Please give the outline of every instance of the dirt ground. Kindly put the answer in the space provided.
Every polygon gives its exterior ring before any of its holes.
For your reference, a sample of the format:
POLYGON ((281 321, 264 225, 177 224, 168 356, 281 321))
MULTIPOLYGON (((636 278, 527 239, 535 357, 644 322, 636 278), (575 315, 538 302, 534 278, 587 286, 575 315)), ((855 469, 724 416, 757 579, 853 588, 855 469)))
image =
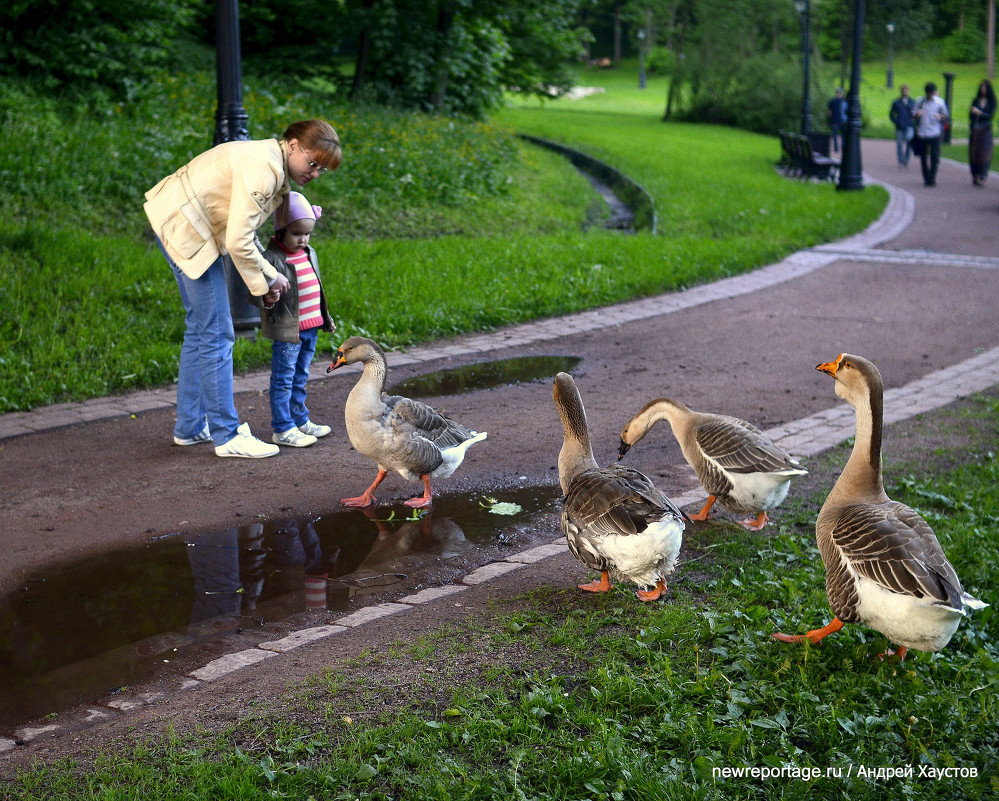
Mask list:
MULTIPOLYGON (((765 429, 839 404, 828 378, 813 368, 845 351, 866 355, 880 367, 887 388, 895 387, 999 345, 999 323, 992 300, 999 295, 999 270, 965 266, 843 260, 786 284, 660 317, 534 344, 504 346, 502 333, 489 360, 528 355, 576 356, 582 359, 574 372, 587 412, 598 463, 614 461, 621 425, 648 400, 669 394, 694 408, 738 415, 765 429)), ((334 425, 334 434, 312 447, 261 460, 218 459, 208 446, 181 448, 171 444, 172 413, 164 409, 0 441, 4 477, 0 513, 0 596, 13 591, 39 566, 106 552, 171 532, 189 533, 338 510, 340 497, 357 494, 374 478, 373 464, 350 449, 342 419, 344 401, 358 374, 344 369, 309 386, 313 420, 334 425)), ((163 731, 168 724, 182 730, 222 727, 281 699, 290 686, 370 648, 380 649, 451 620, 488 619, 499 603, 506 610, 518 593, 531 589, 568 586, 586 576, 583 567, 564 554, 462 593, 461 598, 407 611, 404 626, 388 617, 347 636, 331 638, 115 718, 0 754, 0 776, 29 764, 163 731)), ((436 488, 442 496, 471 490, 497 494, 513 486, 554 485, 562 431, 552 402, 550 381, 511 385, 430 400, 470 427, 489 432, 489 439, 471 449, 459 472, 436 488)), ((878 149, 864 168, 879 170, 918 197, 915 223, 889 247, 995 256, 994 241, 975 236, 976 231, 996 231, 994 187, 972 190, 965 168, 943 164, 936 190, 924 190, 911 171, 896 174, 878 149)), ((628 463, 654 477, 669 494, 678 495, 696 486, 666 428, 629 454, 628 463)), ((890 437, 900 456, 923 451, 929 442, 960 446, 970 434, 925 422, 895 426, 901 435, 890 437)), ((256 434, 270 434, 266 394, 238 395, 237 408, 256 434)), ((389 371, 389 382, 483 359, 463 357, 389 371)), ((387 479, 378 494, 381 503, 397 503, 419 491, 396 476, 387 479)), ((836 467, 815 472, 801 488, 832 486, 836 467)), ((220 654, 251 646, 238 632, 217 644, 220 654)), ((559 536, 555 515, 535 534, 543 542, 559 536)), ((180 679, 168 676, 159 681, 166 690, 180 679)), ((447 670, 459 676, 464 666, 451 664, 447 670)))

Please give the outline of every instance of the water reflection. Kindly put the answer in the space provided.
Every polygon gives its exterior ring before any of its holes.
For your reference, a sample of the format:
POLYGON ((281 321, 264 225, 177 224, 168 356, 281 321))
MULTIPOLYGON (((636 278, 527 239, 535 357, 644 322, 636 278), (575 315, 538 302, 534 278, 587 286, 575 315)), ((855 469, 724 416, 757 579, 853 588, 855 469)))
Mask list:
POLYGON ((550 518, 556 495, 554 486, 506 491, 502 499, 520 504, 524 511, 516 518, 500 518, 485 511, 479 495, 439 496, 432 513, 422 517, 394 517, 388 508, 270 521, 188 537, 170 536, 133 548, 45 566, 20 589, 0 598, 0 733, 8 736, 15 725, 81 704, 96 702, 121 687, 139 685, 156 677, 181 657, 197 657, 197 649, 226 633, 263 628, 292 615, 310 613, 316 617, 302 626, 336 618, 328 612, 347 611, 351 598, 442 583, 500 553, 505 545, 529 546, 554 535, 553 525, 538 525, 540 518, 550 518))
POLYGON ((446 369, 418 376, 395 383, 386 390, 390 394, 421 397, 433 397, 456 394, 518 383, 527 383, 540 380, 549 380, 560 371, 571 372, 582 361, 580 357, 570 356, 546 355, 520 357, 476 363, 460 367, 446 369))

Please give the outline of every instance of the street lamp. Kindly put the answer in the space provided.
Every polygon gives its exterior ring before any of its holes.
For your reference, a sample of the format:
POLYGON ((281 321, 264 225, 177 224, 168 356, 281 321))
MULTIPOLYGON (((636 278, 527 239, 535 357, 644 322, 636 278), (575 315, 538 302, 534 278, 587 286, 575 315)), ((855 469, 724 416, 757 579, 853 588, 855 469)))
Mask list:
POLYGON ((888 23, 886 27, 889 35, 889 42, 888 61, 886 87, 890 89, 893 88, 893 35, 895 28, 894 23, 888 23))
MULTIPOLYGON (((238 0, 216 0, 216 29, 217 33, 216 52, 217 96, 216 125, 213 144, 250 139, 247 125, 248 115, 242 103, 242 79, 238 0)), ((246 286, 227 253, 223 258, 234 330, 241 332, 252 332, 260 323, 259 308, 248 301, 246 286)))
POLYGON ((862 124, 862 112, 859 94, 861 78, 861 61, 865 4, 864 0, 855 0, 854 9, 853 32, 854 36, 851 66, 851 81, 847 101, 847 120, 843 140, 842 156, 837 190, 856 190, 864 188, 862 173, 861 144, 860 132, 862 124))
POLYGON ((794 0, 794 5, 801 19, 802 33, 803 65, 804 76, 803 81, 803 94, 801 118, 801 134, 806 135, 811 133, 811 124, 812 118, 810 97, 810 0, 794 0))
POLYGON ((646 81, 644 43, 646 36, 646 32, 644 26, 638 30, 637 36, 639 41, 639 89, 646 89, 646 81))

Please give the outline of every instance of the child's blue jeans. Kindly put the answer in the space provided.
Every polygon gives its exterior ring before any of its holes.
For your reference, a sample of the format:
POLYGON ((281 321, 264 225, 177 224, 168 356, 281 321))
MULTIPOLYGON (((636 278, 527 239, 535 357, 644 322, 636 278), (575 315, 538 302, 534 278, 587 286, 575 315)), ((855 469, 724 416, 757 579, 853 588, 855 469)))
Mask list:
POLYGON ((319 327, 300 331, 299 343, 288 343, 275 340, 272 345, 271 377, 269 394, 272 417, 272 428, 277 433, 283 433, 294 427, 304 424, 309 418, 309 411, 306 405, 306 385, 310 366, 316 349, 319 327))

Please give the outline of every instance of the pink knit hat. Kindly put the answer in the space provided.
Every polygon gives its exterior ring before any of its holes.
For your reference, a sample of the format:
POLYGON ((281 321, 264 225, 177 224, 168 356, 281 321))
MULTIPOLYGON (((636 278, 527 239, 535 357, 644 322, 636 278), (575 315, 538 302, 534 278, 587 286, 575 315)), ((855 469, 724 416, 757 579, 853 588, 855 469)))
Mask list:
POLYGON ((288 198, 275 212, 273 216, 274 228, 279 231, 296 221, 302 219, 318 220, 322 215, 322 210, 321 206, 309 204, 308 200, 300 192, 289 192, 288 198))

